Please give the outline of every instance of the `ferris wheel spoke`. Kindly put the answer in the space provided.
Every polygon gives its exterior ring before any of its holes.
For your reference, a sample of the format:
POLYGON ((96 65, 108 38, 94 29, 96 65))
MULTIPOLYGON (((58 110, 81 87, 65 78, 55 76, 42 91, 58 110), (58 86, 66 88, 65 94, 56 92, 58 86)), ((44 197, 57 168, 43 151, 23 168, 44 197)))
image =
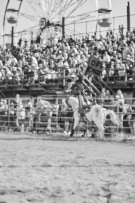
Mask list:
POLYGON ((26 0, 28 4, 33 10, 37 15, 40 19, 42 16, 42 15, 41 11, 38 6, 38 10, 36 7, 35 9, 34 3, 30 0, 26 0), (39 9, 40 11, 41 12, 37 12, 39 9))
POLYGON ((82 16, 89 14, 91 15, 92 13, 96 13, 97 10, 93 10, 95 11, 88 12, 81 14, 73 16, 69 16, 68 19, 72 19, 82 16))
POLYGON ((42 16, 44 16, 44 12, 45 14, 44 9, 43 5, 42 5, 40 0, 38 0, 38 5, 40 9, 42 12, 42 16))
POLYGON ((82 0, 78 1, 78 3, 76 7, 69 13, 67 17, 69 16, 76 10, 86 2, 88 0, 82 0))
POLYGON ((67 2, 67 5, 66 3, 62 10, 63 14, 64 15, 65 15, 67 10, 70 9, 68 10, 72 10, 72 8, 75 4, 76 6, 77 1, 75 0, 74 1, 70 0, 71 1, 67 2))
POLYGON ((61 16, 61 12, 60 11, 62 6, 62 2, 64 1, 60 0, 58 3, 58 0, 56 6, 55 3, 52 9, 52 21, 54 19, 55 21, 55 18, 60 18, 61 16))
POLYGON ((52 3, 51 5, 52 1, 50 4, 50 1, 46 0, 41 0, 42 2, 43 7, 44 7, 45 16, 49 21, 50 19, 52 8, 52 3))
POLYGON ((53 0, 52 1, 51 10, 52 16, 51 14, 51 19, 50 20, 54 19, 53 18, 53 16, 54 14, 57 9, 57 1, 53 0))
POLYGON ((62 6, 63 2, 62 0, 59 1, 58 0, 56 6, 57 4, 56 9, 55 11, 55 5, 54 3, 53 11, 54 15, 53 15, 55 19, 56 15, 59 16, 60 16, 60 10, 62 10, 62 6))
POLYGON ((40 0, 26 0, 30 2, 28 3, 35 5, 37 8, 39 6, 40 2, 40 0))
POLYGON ((34 31, 38 29, 38 26, 37 24, 33 26, 24 30, 21 30, 17 32, 14 32, 19 34, 20 34, 20 33, 34 31), (34 28, 36 28, 37 26, 37 29, 34 28))
POLYGON ((39 22, 39 19, 36 19, 36 17, 32 15, 24 14, 26 13, 20 13, 20 16, 24 17, 30 20, 37 22, 39 22))
POLYGON ((43 16, 46 17, 47 17, 47 4, 43 1, 45 0, 40 0, 41 6, 42 4, 43 16))
POLYGON ((52 8, 50 12, 51 13, 50 16, 50 20, 55 21, 55 20, 59 20, 61 16, 60 15, 60 6, 61 4, 59 3, 63 1, 61 0, 57 3, 59 4, 55 4, 55 0, 54 1, 54 5, 53 3, 52 8))
POLYGON ((52 2, 48 0, 48 17, 50 20, 52 13, 52 2))
POLYGON ((78 1, 76 0, 75 1, 74 3, 73 0, 68 0, 70 1, 66 1, 64 4, 62 0, 61 3, 59 7, 61 6, 61 9, 59 10, 58 11, 55 15, 54 17, 55 19, 56 15, 63 17, 65 16, 63 15, 65 15, 67 10, 70 8, 71 9, 73 5, 78 1))
POLYGON ((74 8, 77 3, 77 0, 71 1, 73 0, 68 1, 63 7, 62 5, 62 9, 59 11, 59 15, 63 16, 63 17, 68 15, 68 12, 71 12, 74 8))
POLYGON ((54 0, 52 5, 51 14, 51 20, 55 20, 56 17, 57 19, 61 16, 60 15, 59 16, 61 8, 62 2, 62 0, 56 0, 58 1, 54 0))
POLYGON ((80 19, 79 16, 74 20, 70 19, 72 20, 68 22, 69 23, 65 25, 67 25, 74 24, 78 22, 82 22, 82 21, 87 19, 88 22, 88 18, 89 19, 97 16, 92 16, 88 13, 87 13, 84 15, 80 16, 80 19))
MULTIPOLYGON (((68 1, 66 1, 65 4, 62 5, 63 9, 62 8, 62 12, 64 11, 65 12, 67 8, 71 6, 72 0, 68 1)), ((63 13, 63 14, 64 14, 65 13, 63 13)))

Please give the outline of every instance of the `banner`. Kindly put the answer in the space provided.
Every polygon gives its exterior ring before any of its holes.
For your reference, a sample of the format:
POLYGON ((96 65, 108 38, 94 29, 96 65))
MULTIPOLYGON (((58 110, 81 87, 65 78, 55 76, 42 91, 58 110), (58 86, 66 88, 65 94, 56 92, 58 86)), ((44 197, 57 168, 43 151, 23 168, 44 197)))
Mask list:
POLYGON ((89 60, 88 64, 89 68, 96 69, 100 69, 101 65, 101 63, 98 58, 96 58, 93 56, 92 55, 89 59, 89 60))
POLYGON ((100 75, 102 70, 101 67, 102 63, 101 62, 98 58, 96 58, 93 56, 91 56, 88 61, 88 66, 84 74, 87 75, 91 74, 91 71, 97 75, 100 75))

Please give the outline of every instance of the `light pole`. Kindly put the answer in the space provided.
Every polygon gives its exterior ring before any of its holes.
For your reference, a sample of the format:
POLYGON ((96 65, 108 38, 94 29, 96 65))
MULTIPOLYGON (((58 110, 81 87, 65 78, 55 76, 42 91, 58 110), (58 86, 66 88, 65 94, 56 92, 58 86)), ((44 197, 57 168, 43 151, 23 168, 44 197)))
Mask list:
POLYGON ((11 47, 15 46, 14 45, 14 26, 12 26, 11 35, 11 47))
POLYGON ((130 2, 128 2, 127 9, 127 31, 130 32, 130 2))

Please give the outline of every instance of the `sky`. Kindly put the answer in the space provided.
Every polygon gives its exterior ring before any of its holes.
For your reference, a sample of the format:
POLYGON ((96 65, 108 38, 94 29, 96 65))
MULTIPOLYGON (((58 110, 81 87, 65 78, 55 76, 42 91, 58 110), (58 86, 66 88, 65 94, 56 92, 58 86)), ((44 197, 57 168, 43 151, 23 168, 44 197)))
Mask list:
MULTIPOLYGON (((65 21, 67 25, 68 24, 66 31, 69 35, 69 33, 74 34, 74 32, 78 33, 85 33, 86 31, 90 33, 94 32, 96 28, 96 18, 97 14, 96 12, 92 13, 91 14, 92 11, 96 11, 96 0, 87 0, 85 4, 81 6, 78 10, 74 11, 75 12, 71 15, 74 16, 79 15, 90 11, 91 18, 88 20, 93 19, 93 21, 91 22, 83 23, 74 25, 69 24, 69 19, 65 21)), ((62 9, 62 4, 57 9, 57 5, 54 4, 58 1, 56 0, 23 0, 22 6, 21 9, 21 13, 22 13, 28 16, 29 15, 35 16, 36 20, 37 20, 36 25, 40 24, 39 23, 40 18, 42 17, 44 12, 51 12, 51 7, 54 13, 57 12, 54 10, 62 9), (36 5, 38 1, 44 1, 44 6, 47 8, 43 8, 43 6, 42 5, 42 10, 36 5), (31 2, 36 2, 32 4, 28 4, 31 2)), ((112 6, 112 13, 113 17, 126 15, 127 4, 128 0, 111 0, 112 6)), ((18 18, 18 22, 16 30, 17 32, 20 31, 27 29, 35 25, 35 22, 21 16, 18 18)), ((0 28, 1 26, 0 33, 0 44, 2 43, 3 25, 3 19, 6 6, 7 0, 0 0, 0 28)), ((112 29, 117 29, 119 24, 123 24, 126 29, 126 20, 127 22, 126 16, 124 17, 114 18, 112 26, 112 29)), ((130 10, 131 14, 135 14, 135 0, 129 0, 130 4, 130 10)), ((9 8, 13 8, 17 9, 18 3, 16 2, 20 2, 17 0, 10 0, 10 4, 9 8)), ((7 19, 6 21, 5 26, 5 34, 9 34, 11 29, 11 25, 7 23, 7 19)), ((107 7, 107 0, 98 0, 99 2, 99 7, 107 7)), ((132 16, 131 17, 131 27, 135 27, 135 15, 134 15, 132 16)), ((9 41, 9 37, 6 37, 5 41, 9 41)), ((7 17, 11 16, 12 15, 8 13, 7 17)), ((103 29, 98 28, 98 30, 104 31, 103 30, 103 29)), ((39 30, 38 26, 34 28, 39 30)), ((79 0, 73 0, 72 1, 76 2, 79 0)), ((25 38, 26 35, 24 33, 23 37, 25 38)), ((84 19, 85 22, 88 19, 84 19)), ((67 0, 63 0, 63 2, 65 1, 67 0)), ((34 32, 38 32, 37 30, 34 32)), ((20 35, 17 36, 20 37, 20 35)), ((70 7, 69 10, 71 9, 70 7)))

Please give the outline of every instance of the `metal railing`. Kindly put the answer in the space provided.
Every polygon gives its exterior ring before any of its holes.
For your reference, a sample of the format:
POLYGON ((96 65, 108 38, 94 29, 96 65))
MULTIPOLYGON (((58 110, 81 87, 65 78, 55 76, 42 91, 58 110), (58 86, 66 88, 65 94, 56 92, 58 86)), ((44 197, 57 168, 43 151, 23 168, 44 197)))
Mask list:
MULTIPOLYGON (((52 107, 51 109, 40 109, 36 108, 37 98, 28 98, 22 98, 23 106, 23 110, 17 108, 15 101, 13 98, 1 100, 0 103, 0 131, 19 131, 27 133, 28 132, 42 133, 43 134, 50 132, 56 134, 56 133, 64 135, 64 132, 71 131, 73 124, 73 113, 71 108, 65 111, 59 109, 62 107, 62 100, 56 97, 56 103, 54 103, 53 99, 49 101, 52 107), (4 100, 5 108, 1 108, 1 104, 4 100), (28 104, 29 102, 32 103, 31 109, 28 104)), ((114 105, 111 101, 104 101, 101 105, 106 108, 113 110, 122 121, 123 123, 123 127, 117 127, 113 125, 109 118, 106 119, 105 126, 105 134, 110 135, 114 133, 117 133, 122 130, 131 134, 135 136, 135 104, 132 104, 127 107, 133 110, 131 111, 127 111, 123 113, 122 109, 118 105, 114 105)), ((93 135, 97 132, 97 127, 94 123, 90 123, 84 118, 80 120, 80 121, 78 126, 76 130, 77 134, 81 132, 85 129, 88 129, 93 135)), ((133 103, 135 98, 130 98, 126 99, 126 103, 133 103)), ((45 96, 44 99, 48 99, 45 96)))

